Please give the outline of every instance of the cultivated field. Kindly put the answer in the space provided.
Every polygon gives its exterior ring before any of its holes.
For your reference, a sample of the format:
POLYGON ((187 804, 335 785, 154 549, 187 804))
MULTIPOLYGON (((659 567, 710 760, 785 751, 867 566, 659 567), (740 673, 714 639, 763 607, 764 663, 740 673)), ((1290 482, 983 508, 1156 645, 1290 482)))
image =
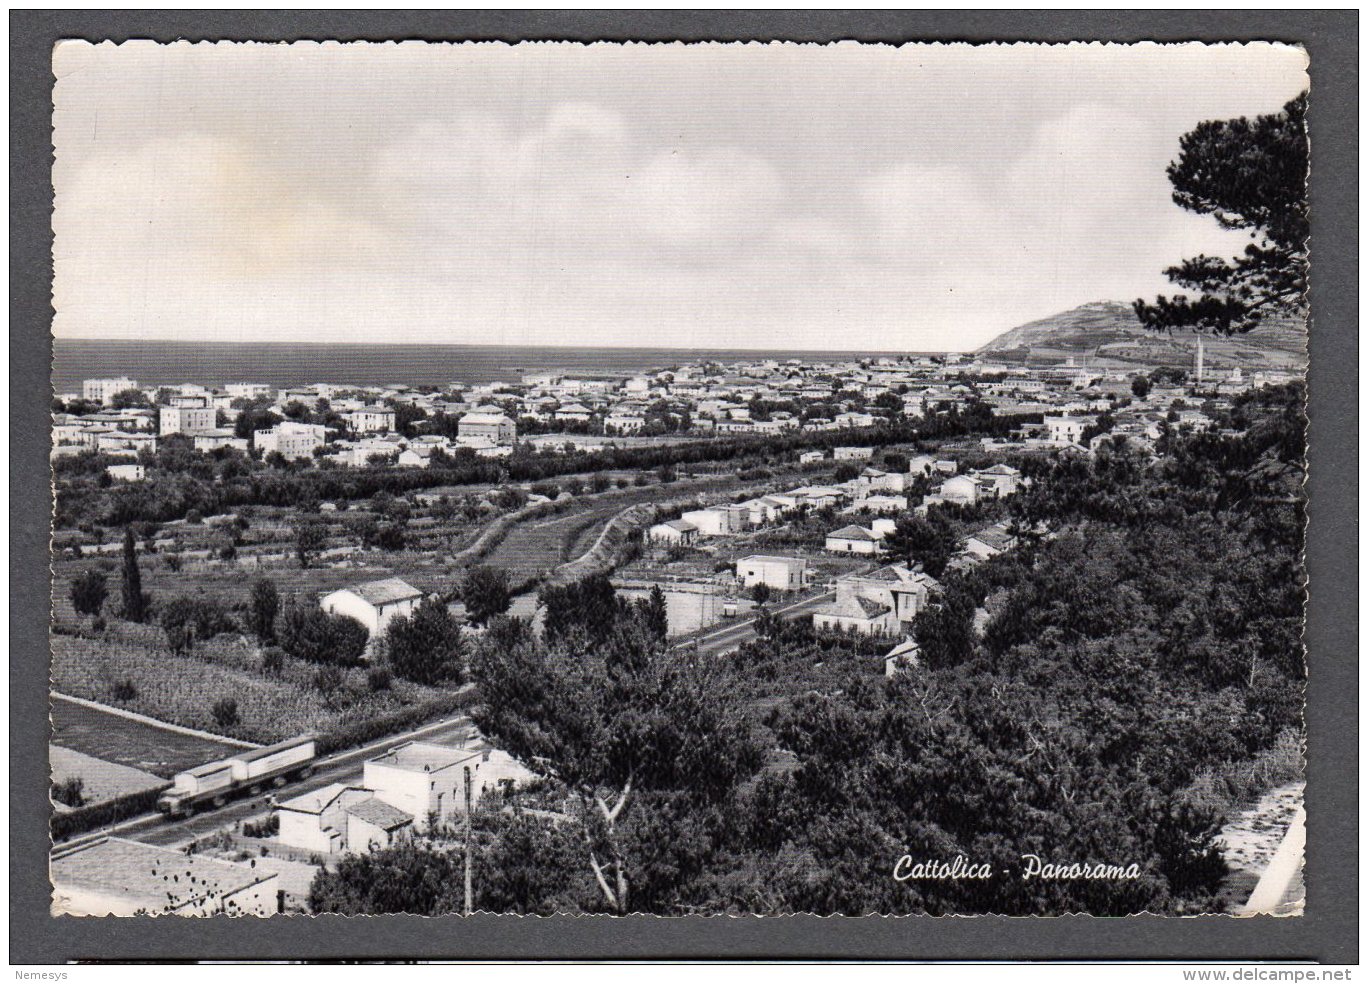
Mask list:
POLYGON ((363 667, 344 670, 342 688, 325 696, 313 682, 318 667, 286 657, 280 672, 263 672, 255 646, 223 635, 182 656, 174 655, 162 643, 124 638, 52 636, 52 676, 54 688, 60 692, 119 707, 178 725, 263 744, 310 732, 321 733, 426 703, 447 693, 396 678, 388 690, 370 691, 363 667), (215 719, 213 706, 225 697, 236 701, 238 721, 224 725, 215 719))
MULTIPOLYGON (((54 697, 51 704, 52 741, 63 748, 97 759, 168 779, 179 771, 220 758, 240 749, 235 746, 173 731, 54 697)), ((82 774, 88 787, 93 779, 82 774)))

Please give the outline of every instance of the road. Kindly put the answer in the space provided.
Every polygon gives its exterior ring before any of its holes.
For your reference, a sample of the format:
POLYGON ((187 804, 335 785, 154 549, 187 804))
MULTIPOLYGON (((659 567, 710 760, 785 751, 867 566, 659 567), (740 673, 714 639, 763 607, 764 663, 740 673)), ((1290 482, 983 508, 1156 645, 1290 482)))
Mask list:
MULTIPOLYGON (((233 800, 221 809, 196 814, 191 818, 168 820, 158 813, 143 815, 110 827, 58 843, 54 847, 63 849, 106 836, 115 835, 161 846, 179 846, 241 821, 269 813, 269 795, 233 800)), ((473 731, 473 725, 467 716, 461 715, 430 724, 401 735, 393 736, 364 747, 339 753, 317 762, 315 772, 309 779, 292 783, 277 792, 279 798, 290 798, 334 783, 360 781, 364 762, 396 746, 416 739, 459 747, 461 740, 473 731)))
MULTIPOLYGON (((732 650, 757 637, 753 626, 754 618, 739 622, 735 622, 684 641, 679 644, 685 647, 697 646, 699 652, 705 654, 716 654, 732 650)), ((790 620, 811 614, 814 610, 833 600, 835 596, 833 592, 828 592, 773 609, 775 616, 790 620)))

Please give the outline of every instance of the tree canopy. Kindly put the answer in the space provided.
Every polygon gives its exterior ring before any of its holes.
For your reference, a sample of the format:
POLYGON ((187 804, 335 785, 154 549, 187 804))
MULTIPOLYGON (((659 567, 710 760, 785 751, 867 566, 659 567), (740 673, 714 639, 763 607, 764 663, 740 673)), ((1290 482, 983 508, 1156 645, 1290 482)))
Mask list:
POLYGON ((1305 120, 1307 98, 1304 92, 1276 114, 1201 123, 1181 138, 1179 158, 1167 167, 1175 204, 1194 213, 1213 216, 1223 229, 1247 231, 1251 241, 1235 260, 1204 255, 1188 258, 1164 272, 1171 281, 1198 294, 1135 301, 1134 309, 1144 326, 1156 330, 1188 328, 1224 335, 1246 333, 1275 315, 1304 319, 1306 312, 1309 222, 1307 198, 1308 144, 1305 120))

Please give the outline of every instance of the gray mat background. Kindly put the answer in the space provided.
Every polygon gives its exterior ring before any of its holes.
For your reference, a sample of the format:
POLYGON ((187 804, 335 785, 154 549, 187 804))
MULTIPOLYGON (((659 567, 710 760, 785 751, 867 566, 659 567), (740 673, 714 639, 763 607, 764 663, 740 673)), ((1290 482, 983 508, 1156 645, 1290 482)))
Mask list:
POLYGON ((1105 12, 438 12, 23 11, 10 13, 11 355, 10 962, 51 963, 78 960, 309 959, 907 959, 1315 960, 1345 964, 1358 960, 1357 361, 1357 11, 1105 12), (62 37, 187 39, 680 40, 908 41, 913 40, 1279 40, 1304 44, 1310 51, 1313 233, 1309 567, 1312 590, 1306 639, 1310 654, 1307 915, 1300 919, 1166 918, 712 918, 479 916, 468 918, 375 917, 344 922, 338 917, 250 920, 52 919, 46 868, 48 566, 51 234, 50 49, 62 37))

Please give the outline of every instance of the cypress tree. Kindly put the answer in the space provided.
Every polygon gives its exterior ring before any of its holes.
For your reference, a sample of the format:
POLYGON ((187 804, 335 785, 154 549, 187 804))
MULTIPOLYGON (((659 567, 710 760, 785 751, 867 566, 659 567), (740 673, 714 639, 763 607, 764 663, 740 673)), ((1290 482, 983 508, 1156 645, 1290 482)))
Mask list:
POLYGON ((127 620, 140 623, 146 619, 146 600, 142 592, 140 574, 137 561, 134 536, 131 527, 126 527, 123 541, 122 592, 123 613, 127 620))

